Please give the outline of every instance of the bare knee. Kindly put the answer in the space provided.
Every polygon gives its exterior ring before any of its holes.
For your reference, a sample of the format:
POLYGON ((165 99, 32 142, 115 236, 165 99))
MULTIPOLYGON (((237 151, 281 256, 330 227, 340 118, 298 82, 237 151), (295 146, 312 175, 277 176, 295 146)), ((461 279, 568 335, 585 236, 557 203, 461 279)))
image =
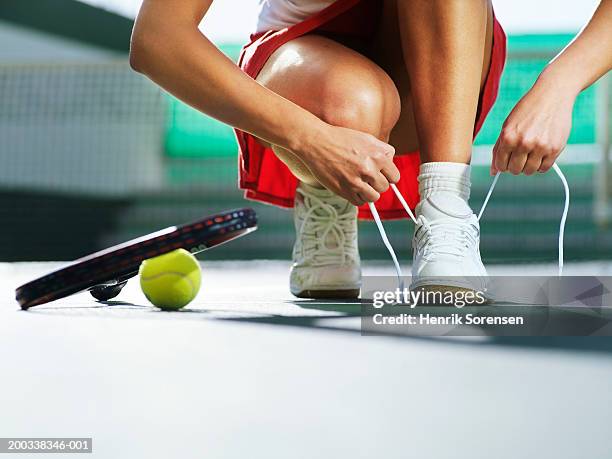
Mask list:
POLYGON ((391 78, 381 69, 374 64, 367 63, 358 67, 346 68, 339 68, 331 71, 322 84, 322 94, 319 104, 318 116, 329 124, 345 127, 367 132, 380 138, 386 139, 397 122, 400 115, 400 98, 397 90, 391 78))
POLYGON ((400 113, 400 97, 394 83, 384 70, 362 55, 336 42, 322 37, 312 35, 299 38, 283 46, 273 54, 262 70, 257 80, 265 86, 306 109, 330 124, 359 130, 386 139, 398 120, 400 113))

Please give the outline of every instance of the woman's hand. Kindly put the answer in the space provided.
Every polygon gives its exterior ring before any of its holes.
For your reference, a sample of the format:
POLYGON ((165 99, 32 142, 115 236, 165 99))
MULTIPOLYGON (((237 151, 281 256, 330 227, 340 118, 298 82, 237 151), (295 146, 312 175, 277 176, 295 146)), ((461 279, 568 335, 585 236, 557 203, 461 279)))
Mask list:
POLYGON ((575 100, 578 94, 612 69, 612 35, 609 28, 612 23, 612 0, 601 0, 589 23, 564 50, 551 61, 542 73, 534 86, 515 107, 505 122, 500 136, 494 148, 491 173, 509 171, 514 174, 524 173, 530 175, 537 171, 544 172, 550 169, 566 144, 571 130, 572 112, 575 100))
POLYGON ((578 92, 558 87, 551 81, 545 81, 541 78, 534 86, 519 102, 514 108, 504 123, 501 133, 494 147, 491 168, 491 175, 507 171, 515 175, 522 174, 531 175, 537 172, 545 172, 550 169, 566 145, 571 130, 573 106, 578 92))
POLYGON ((304 143, 296 146, 294 150, 308 167, 319 183, 355 205, 360 205, 378 200, 381 194, 389 188, 389 184, 398 182, 400 178, 399 171, 393 162, 394 148, 371 135, 351 129, 324 124, 323 128, 304 143))

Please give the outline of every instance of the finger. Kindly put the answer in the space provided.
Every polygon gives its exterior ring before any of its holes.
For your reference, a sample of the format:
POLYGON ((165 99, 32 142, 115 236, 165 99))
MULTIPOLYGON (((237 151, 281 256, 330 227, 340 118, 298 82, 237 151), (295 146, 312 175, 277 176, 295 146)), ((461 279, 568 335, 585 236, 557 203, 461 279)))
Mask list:
POLYGON ((371 187, 379 193, 384 193, 389 187, 389 182, 385 176, 380 172, 363 178, 364 182, 368 183, 371 187))
POLYGON ((495 165, 497 151, 499 147, 500 139, 499 141, 499 137, 493 147, 492 152, 491 162, 490 169, 490 175, 495 175, 498 171, 495 165))
POLYGON ((532 175, 540 169, 542 162, 542 157, 540 154, 530 153, 523 169, 523 173, 528 176, 532 175))
POLYGON ((381 172, 389 183, 395 183, 399 182, 400 178, 400 172, 396 165, 391 161, 386 162, 382 168, 381 172))
POLYGON ((367 182, 363 182, 361 188, 357 192, 358 196, 366 202, 376 202, 380 198, 380 194, 371 186, 367 182))
POLYGON ((542 161, 540 167, 538 168, 538 172, 543 173, 547 172, 552 167, 555 162, 556 157, 550 156, 545 156, 542 161))
POLYGON ((331 186, 326 187, 335 194, 345 199, 355 206, 360 206, 366 202, 355 192, 351 190, 347 187, 331 186))
POLYGON ((366 200, 358 193, 356 193, 352 199, 349 199, 349 202, 354 205, 358 207, 366 203, 366 200))
POLYGON ((513 149, 513 150, 509 159, 508 164, 507 170, 514 175, 519 175, 523 170, 527 162, 530 151, 520 146, 513 149))
POLYGON ((385 142, 379 141, 381 150, 384 154, 387 157, 392 159, 395 154, 395 148, 387 143, 385 142))
POLYGON ((496 171, 500 172, 504 172, 508 170, 508 165, 512 151, 512 146, 502 141, 500 141, 498 146, 495 152, 494 157, 494 164, 496 171))

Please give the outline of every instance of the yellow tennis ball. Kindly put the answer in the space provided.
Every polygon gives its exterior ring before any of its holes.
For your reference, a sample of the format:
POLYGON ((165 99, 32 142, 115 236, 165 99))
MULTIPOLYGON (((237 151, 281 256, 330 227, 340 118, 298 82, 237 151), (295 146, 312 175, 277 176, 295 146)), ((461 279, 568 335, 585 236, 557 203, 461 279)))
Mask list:
POLYGON ((179 249, 145 261, 141 264, 139 272, 141 289, 150 302, 161 309, 174 310, 182 308, 195 298, 199 290, 201 282, 201 273, 199 263, 193 255, 184 249, 179 249))

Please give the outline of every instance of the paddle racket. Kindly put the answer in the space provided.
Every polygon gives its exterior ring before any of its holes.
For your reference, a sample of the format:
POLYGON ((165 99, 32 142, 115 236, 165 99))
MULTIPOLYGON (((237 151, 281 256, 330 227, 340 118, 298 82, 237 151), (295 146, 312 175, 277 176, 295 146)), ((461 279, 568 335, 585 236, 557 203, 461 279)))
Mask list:
POLYGON ((217 246, 253 231, 257 229, 257 218, 254 210, 246 208, 222 212, 192 223, 176 227, 170 227, 81 258, 62 268, 16 288, 16 299, 24 310, 34 306, 57 300, 88 289, 97 300, 104 301, 116 297, 129 279, 137 274, 140 264, 145 260, 182 248, 194 254, 217 246))

